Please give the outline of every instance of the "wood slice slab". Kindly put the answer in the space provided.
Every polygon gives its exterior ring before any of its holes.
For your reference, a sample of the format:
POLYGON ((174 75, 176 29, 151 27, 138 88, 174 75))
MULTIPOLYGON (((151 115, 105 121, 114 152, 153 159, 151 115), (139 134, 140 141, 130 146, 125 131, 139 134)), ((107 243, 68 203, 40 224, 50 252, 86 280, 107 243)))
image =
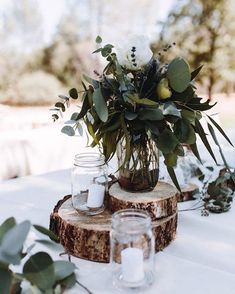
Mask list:
MULTIPOLYGON (((107 210, 98 215, 92 216, 87 216, 76 213, 78 212, 72 207, 71 195, 68 195, 58 202, 54 209, 54 210, 50 217, 50 228, 59 238, 60 242, 64 247, 66 252, 76 257, 98 262, 109 262, 110 248, 110 242, 109 235, 111 227, 111 213, 107 210)), ((177 213, 175 213, 170 216, 159 220, 152 221, 153 230, 155 237, 155 248, 156 252, 165 248, 175 237, 177 225, 177 213)))
POLYGON ((155 220, 170 216, 177 212, 177 199, 176 195, 177 191, 173 186, 167 183, 163 182, 158 182, 154 190, 149 192, 133 193, 125 191, 120 187, 118 183, 114 183, 109 190, 109 208, 112 213, 122 209, 132 208, 141 209, 148 211, 152 219, 155 220))
POLYGON ((195 200, 194 195, 196 195, 199 191, 199 189, 197 185, 193 184, 190 184, 185 187, 182 187, 181 189, 181 193, 179 192, 177 192, 176 197, 177 195, 177 200, 178 202, 182 202, 186 201, 195 200))

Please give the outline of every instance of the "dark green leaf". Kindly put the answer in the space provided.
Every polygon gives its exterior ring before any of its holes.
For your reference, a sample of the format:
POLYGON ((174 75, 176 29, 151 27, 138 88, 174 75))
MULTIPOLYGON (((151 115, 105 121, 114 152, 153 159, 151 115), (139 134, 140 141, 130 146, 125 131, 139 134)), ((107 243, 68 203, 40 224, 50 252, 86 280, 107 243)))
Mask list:
POLYGON ((102 51, 102 47, 100 48, 99 48, 92 52, 92 54, 101 52, 102 51))
POLYGON ((58 238, 53 232, 42 226, 34 224, 33 227, 38 231, 43 234, 47 236, 52 240, 56 242, 60 241, 59 240, 58 238))
POLYGON ((5 233, 15 226, 16 224, 15 218, 11 217, 7 219, 1 224, 0 229, 0 244, 5 233))
POLYGON ((0 293, 3 294, 7 294, 11 293, 10 288, 11 288, 12 276, 9 270, 7 269, 0 268, 0 293))
POLYGON ((55 276, 56 281, 62 280, 71 275, 75 271, 76 267, 74 264, 68 261, 64 261, 60 260, 54 262, 55 276))
POLYGON ((193 71, 191 73, 191 80, 192 80, 198 75, 201 70, 203 66, 204 65, 201 65, 193 71))
POLYGON ((98 35, 96 38, 96 43, 100 44, 101 42, 102 44, 102 38, 98 35))
POLYGON ((120 167, 119 165, 119 169, 121 169, 125 164, 126 163, 127 163, 130 158, 131 154, 131 150, 129 134, 125 121, 123 116, 120 117, 121 126, 123 130, 125 138, 125 156, 124 161, 120 167))
POLYGON ((208 117, 210 120, 219 131, 230 144, 230 145, 234 147, 234 146, 228 137, 223 130, 219 125, 212 117, 208 116, 208 117))
POLYGON ((184 149, 180 144, 178 145, 177 145, 174 151, 174 153, 175 153, 179 156, 184 156, 185 155, 184 150, 184 149))
POLYGON ((72 121, 77 121, 79 117, 79 113, 75 112, 76 113, 73 113, 70 119, 72 121))
POLYGON ((74 131, 73 127, 69 126, 64 126, 61 130, 61 132, 68 135, 69 136, 74 136, 75 135, 75 131, 74 131))
POLYGON ((29 221, 25 221, 21 223, 17 225, 16 225, 6 232, 3 239, 2 240, 1 248, 4 253, 11 255, 15 255, 19 253, 22 249, 24 243, 28 234, 31 225, 29 221))
POLYGON ((203 103, 199 102, 203 99, 199 97, 194 97, 194 98, 190 100, 187 104, 187 106, 195 110, 204 111, 208 110, 215 106, 217 103, 216 101, 214 104, 210 105, 210 100, 208 100, 203 103))
POLYGON ((98 88, 99 86, 99 82, 96 80, 89 77, 85 75, 82 76, 85 81, 87 81, 91 86, 92 84, 94 88, 98 88))
POLYGON ((108 118, 108 109, 106 103, 102 94, 101 88, 100 87, 95 89, 93 94, 93 98, 95 109, 101 121, 106 122, 108 118))
POLYGON ((55 273, 52 259, 47 253, 43 252, 38 252, 30 257, 24 265, 23 269, 23 273, 24 277, 37 287, 42 290, 46 290, 51 289, 55 282, 55 273))
POLYGON ((60 282, 61 285, 67 289, 72 288, 76 283, 76 276, 74 273, 72 274, 61 281, 60 282))
POLYGON ((170 153, 174 150, 178 143, 178 141, 175 135, 167 128, 165 128, 163 132, 158 136, 157 141, 158 148, 164 153, 166 154, 170 153))
POLYGON ((195 157, 202 163, 202 161, 199 154, 196 143, 194 144, 190 144, 190 147, 195 157))
POLYGON ((181 119, 183 120, 179 120, 175 123, 175 127, 174 132, 176 136, 181 143, 190 144, 194 144, 196 141, 196 137, 195 132, 193 128, 189 122, 185 120, 181 119))
POLYGON ((78 98, 78 93, 76 88, 73 88, 69 90, 69 94, 71 98, 76 99, 78 98))
POLYGON ((179 93, 183 92, 188 86, 190 82, 191 78, 191 76, 188 63, 182 58, 178 57, 180 58, 176 58, 170 62, 170 63, 167 70, 167 78, 169 79, 170 85, 173 89, 174 90, 179 93))
POLYGON ((162 112, 163 111, 158 108, 145 108, 139 111, 139 116, 138 116, 140 120, 149 120, 154 121, 154 120, 158 121, 159 120, 163 120, 164 118, 164 117, 162 112))
POLYGON ((138 114, 139 113, 129 112, 131 111, 126 111, 125 114, 124 113, 126 119, 129 120, 133 120, 137 118, 138 114))
POLYGON ((195 126, 196 130, 205 146, 210 154, 214 160, 217 165, 217 162, 213 152, 210 145, 208 141, 205 133, 199 121, 196 118, 195 122, 195 126))
POLYGON ((158 104, 158 103, 154 101, 147 98, 139 98, 137 94, 129 94, 127 95, 129 99, 130 99, 136 103, 141 105, 152 106, 157 106, 158 104))
POLYGON ((193 125, 195 125, 196 112, 191 110, 186 109, 182 109, 181 113, 183 118, 187 120, 193 125))
POLYGON ((55 107, 61 108, 62 112, 65 112, 65 105, 61 102, 57 102, 55 105, 55 107))
POLYGON ((170 176, 176 188, 181 192, 181 189, 176 176, 175 173, 174 168, 169 166, 167 166, 167 169, 168 173, 170 176))

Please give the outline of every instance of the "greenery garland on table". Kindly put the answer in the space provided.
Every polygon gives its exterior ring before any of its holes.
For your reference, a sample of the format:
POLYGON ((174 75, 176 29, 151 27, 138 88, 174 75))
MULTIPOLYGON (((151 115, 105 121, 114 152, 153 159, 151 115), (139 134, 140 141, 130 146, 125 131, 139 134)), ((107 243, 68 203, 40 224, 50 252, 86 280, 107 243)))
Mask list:
MULTIPOLYGON (((84 75, 82 102, 81 111, 73 113, 67 125, 62 128, 62 132, 70 136, 75 135, 75 130, 82 132, 81 119, 85 122, 88 132, 93 139, 91 146, 101 146, 107 162, 115 155, 119 141, 124 139, 126 154, 124 163, 130 160, 132 139, 138 141, 138 134, 143 134, 155 142, 165 158, 164 162, 170 176, 176 187, 180 189, 174 170, 178 156, 184 156, 183 144, 189 145, 195 156, 201 161, 197 147, 196 134, 198 134, 210 154, 217 164, 216 158, 201 123, 202 115, 206 118, 209 131, 215 143, 219 146, 215 133, 214 128, 218 130, 232 146, 232 143, 222 129, 211 116, 203 113, 213 107, 215 104, 210 105, 208 100, 202 103, 202 98, 197 95, 194 80, 202 68, 202 64, 191 72, 187 61, 180 57, 176 57, 168 63, 162 64, 159 59, 154 58, 147 41, 144 37, 131 38, 122 48, 108 44, 100 47, 92 53, 100 53, 108 61, 101 75, 97 74, 97 80, 84 75)), ((69 92, 69 96, 59 95, 61 101, 57 102, 54 109, 57 112, 52 115, 55 121, 59 118, 58 112, 64 112, 70 99, 78 99, 80 93, 73 87, 69 92)), ((102 39, 98 36, 96 40, 97 44, 102 44, 102 39)), ((227 168, 228 166, 220 148, 222 157, 227 168)))
MULTIPOLYGON (((76 280, 75 271, 76 267, 72 262, 60 260, 53 261, 48 253, 40 251, 31 255, 31 252, 35 245, 35 242, 27 248, 24 248, 25 242, 32 226, 28 220, 17 224, 14 218, 12 217, 4 221, 0 226, 0 294, 16 294, 22 293, 22 282, 27 281, 31 284, 23 293, 30 294, 34 293, 39 294, 45 293, 48 294, 58 294, 62 293, 67 289, 72 287, 77 283, 87 291, 87 293, 91 293, 86 287, 76 280), (22 260, 27 259, 24 263, 22 272, 15 272, 13 266, 18 265, 22 265, 22 260)), ((47 239, 38 239, 36 242, 48 245, 55 245, 54 241, 58 243, 58 239, 50 230, 38 225, 33 225, 33 227, 41 233, 50 237, 51 241, 47 239)))

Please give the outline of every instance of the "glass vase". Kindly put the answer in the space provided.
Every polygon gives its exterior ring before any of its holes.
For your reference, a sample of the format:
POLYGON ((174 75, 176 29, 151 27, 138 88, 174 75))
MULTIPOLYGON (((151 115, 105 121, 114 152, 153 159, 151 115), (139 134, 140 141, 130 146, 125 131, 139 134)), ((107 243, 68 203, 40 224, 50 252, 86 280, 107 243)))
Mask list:
POLYGON ((156 144, 154 140, 143 135, 138 135, 136 136, 132 136, 130 140, 130 150, 128 151, 126 147, 126 141, 123 137, 118 143, 117 150, 118 165, 119 171, 118 180, 120 185, 122 189, 132 192, 141 192, 150 191, 154 189, 157 184, 159 175, 159 151, 156 144), (130 155, 126 162, 127 151, 130 155))

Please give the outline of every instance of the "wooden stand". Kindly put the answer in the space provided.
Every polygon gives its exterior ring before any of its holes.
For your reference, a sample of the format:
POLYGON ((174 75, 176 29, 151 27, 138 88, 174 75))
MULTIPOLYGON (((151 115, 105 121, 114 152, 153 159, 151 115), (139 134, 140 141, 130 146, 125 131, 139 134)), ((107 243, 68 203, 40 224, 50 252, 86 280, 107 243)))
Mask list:
POLYGON ((181 193, 179 192, 177 192, 176 197, 177 195, 177 200, 178 202, 182 202, 186 201, 195 200, 194 195, 198 193, 199 191, 198 186, 193 184, 190 184, 186 187, 181 188, 181 193))
POLYGON ((73 207, 70 194, 59 201, 50 217, 50 228, 59 238, 60 242, 64 247, 67 253, 81 258, 99 262, 109 262, 110 246, 109 235, 111 228, 111 218, 112 212, 126 208, 138 208, 147 210, 150 214, 152 218, 152 224, 155 237, 155 250, 159 251, 165 248, 175 237, 177 225, 177 204, 176 191, 171 185, 159 182, 155 191, 143 193, 132 193, 121 190, 118 183, 113 184, 110 189, 109 206, 103 213, 93 216, 87 216, 79 214, 73 207))

